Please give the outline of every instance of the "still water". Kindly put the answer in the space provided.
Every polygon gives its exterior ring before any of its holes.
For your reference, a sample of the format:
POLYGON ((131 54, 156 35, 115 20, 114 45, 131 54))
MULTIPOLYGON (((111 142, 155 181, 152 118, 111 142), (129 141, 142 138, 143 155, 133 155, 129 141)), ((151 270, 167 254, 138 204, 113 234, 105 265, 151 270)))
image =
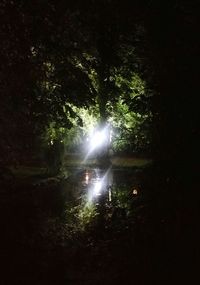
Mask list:
POLYGON ((83 194, 87 196, 87 201, 94 202, 98 200, 98 197, 107 197, 108 201, 112 202, 112 194, 117 188, 121 188, 122 191, 128 192, 134 196, 137 196, 141 190, 140 184, 137 175, 137 170, 133 171, 119 170, 113 170, 111 166, 110 168, 106 169, 94 168, 90 168, 75 170, 73 172, 69 177, 65 179, 64 185, 69 189, 74 192, 74 196, 78 198, 79 196, 84 195, 83 194))
POLYGON ((78 217, 79 222, 87 223, 91 222, 94 216, 107 216, 106 218, 115 216, 120 217, 122 216, 127 218, 133 213, 136 207, 141 200, 142 196, 142 189, 139 178, 138 171, 140 170, 117 170, 110 167, 106 169, 98 168, 88 168, 76 170, 67 178, 65 180, 63 187, 65 194, 65 200, 66 212, 69 217, 71 214, 78 217))

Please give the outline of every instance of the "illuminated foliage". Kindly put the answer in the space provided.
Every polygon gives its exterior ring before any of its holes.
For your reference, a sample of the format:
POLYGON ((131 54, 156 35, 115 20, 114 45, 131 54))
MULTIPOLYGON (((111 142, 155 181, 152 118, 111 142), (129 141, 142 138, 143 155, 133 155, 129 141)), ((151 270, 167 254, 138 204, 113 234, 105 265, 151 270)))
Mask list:
MULTIPOLYGON (((4 97, 1 120, 4 127, 12 117, 12 122, 7 130, 3 127, 1 132, 6 134, 6 140, 1 139, 2 149, 6 144, 13 148, 17 146, 25 146, 32 151, 35 147, 38 151, 40 141, 38 137, 42 138, 47 144, 57 136, 57 140, 64 140, 66 145, 72 141, 76 146, 81 137, 87 136, 89 130, 96 121, 102 124, 109 120, 115 108, 120 101, 129 105, 130 94, 142 94, 140 80, 135 77, 141 69, 141 59, 137 56, 136 40, 142 37, 143 32, 139 24, 127 23, 124 16, 127 11, 120 7, 113 8, 112 1, 107 2, 106 6, 97 5, 98 9, 94 3, 87 9, 81 5, 69 5, 63 1, 58 3, 50 1, 35 4, 31 1, 3 1, 1 5, 1 17, 4 22, 1 29, 2 41, 2 64, 4 70, 0 69, 1 77, 1 89, 4 97), (17 132, 19 123, 23 129, 21 137, 13 135, 17 132), (139 84, 132 86, 132 76, 139 84), (91 119, 92 115, 95 119, 93 124, 91 119), (13 21, 9 20, 11 12, 13 21), (130 35, 130 26, 133 31, 130 35), (25 145, 21 142, 26 139, 25 145)), ((137 112, 132 106, 132 113, 137 112)))

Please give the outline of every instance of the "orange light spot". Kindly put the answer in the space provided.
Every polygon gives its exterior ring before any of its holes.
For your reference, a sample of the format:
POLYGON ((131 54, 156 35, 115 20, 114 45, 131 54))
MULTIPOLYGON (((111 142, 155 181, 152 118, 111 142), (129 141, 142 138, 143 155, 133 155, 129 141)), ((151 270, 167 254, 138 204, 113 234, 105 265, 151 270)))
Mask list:
POLYGON ((132 191, 133 195, 137 195, 138 194, 138 190, 137 189, 133 189, 133 193, 132 191))

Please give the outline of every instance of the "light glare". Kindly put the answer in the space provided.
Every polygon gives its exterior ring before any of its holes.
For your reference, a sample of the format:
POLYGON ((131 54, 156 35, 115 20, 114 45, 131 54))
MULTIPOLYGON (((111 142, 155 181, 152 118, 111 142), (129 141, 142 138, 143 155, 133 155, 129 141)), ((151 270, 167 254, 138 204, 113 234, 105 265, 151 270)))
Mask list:
POLYGON ((102 182, 100 181, 99 181, 95 183, 94 190, 94 195, 97 195, 95 196, 100 195, 101 190, 102 186, 102 182))
POLYGON ((100 147, 105 141, 106 139, 106 135, 104 129, 103 131, 99 131, 95 132, 91 139, 90 147, 93 149, 96 148, 100 147))

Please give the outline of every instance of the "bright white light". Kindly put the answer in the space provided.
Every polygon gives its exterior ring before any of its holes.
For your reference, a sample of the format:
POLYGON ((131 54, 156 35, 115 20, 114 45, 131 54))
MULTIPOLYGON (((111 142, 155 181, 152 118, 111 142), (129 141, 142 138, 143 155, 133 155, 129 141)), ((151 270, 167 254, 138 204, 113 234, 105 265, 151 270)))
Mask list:
POLYGON ((138 194, 138 190, 137 189, 133 189, 133 195, 137 195, 138 194))
POLYGON ((105 141, 106 139, 106 133, 103 129, 103 131, 99 131, 95 132, 91 139, 90 146, 93 149, 100 147, 105 141))
POLYGON ((94 191, 94 195, 97 195, 95 196, 100 195, 101 190, 102 186, 102 182, 101 181, 97 181, 99 182, 96 182, 94 186, 94 190, 92 191, 94 191))
POLYGON ((102 179, 101 181, 97 181, 94 185, 93 192, 93 196, 97 196, 101 194, 101 192, 103 184, 102 179))
POLYGON ((109 197, 109 202, 113 201, 112 200, 112 194, 110 186, 109 189, 109 193, 108 191, 109 197))
POLYGON ((97 181, 93 181, 93 183, 92 183, 90 188, 87 190, 89 190, 88 193, 88 202, 90 202, 95 201, 97 197, 101 195, 101 193, 103 186, 103 181, 101 180, 95 180, 97 181))

